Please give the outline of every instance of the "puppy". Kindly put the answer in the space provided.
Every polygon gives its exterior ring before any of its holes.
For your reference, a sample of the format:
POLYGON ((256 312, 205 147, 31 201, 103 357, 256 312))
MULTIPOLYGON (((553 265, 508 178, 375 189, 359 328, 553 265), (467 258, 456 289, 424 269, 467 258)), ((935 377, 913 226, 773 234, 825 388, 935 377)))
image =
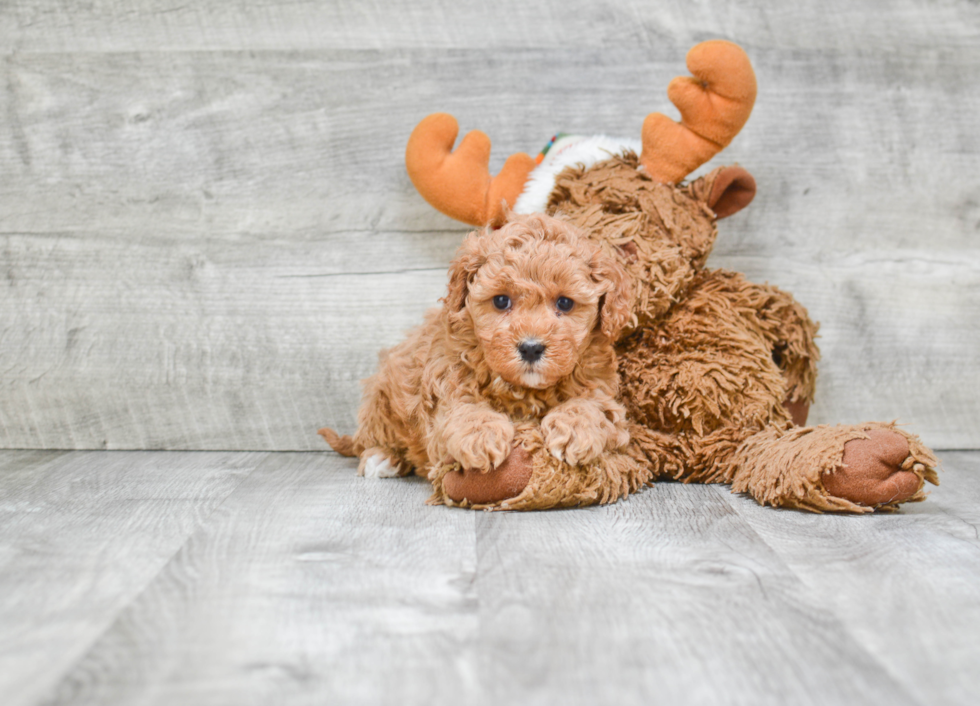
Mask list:
POLYGON ((340 454, 360 456, 359 473, 370 476, 427 475, 432 466, 458 462, 463 468, 487 472, 503 464, 513 449, 516 423, 539 423, 548 452, 570 465, 589 463, 605 451, 623 447, 628 441, 625 408, 617 401, 618 381, 613 343, 631 315, 632 287, 621 265, 565 222, 542 215, 515 218, 499 230, 470 233, 450 266, 448 291, 441 309, 428 312, 424 324, 410 332, 405 342, 381 354, 379 372, 365 381, 356 434, 342 438, 328 428, 319 431, 340 454))

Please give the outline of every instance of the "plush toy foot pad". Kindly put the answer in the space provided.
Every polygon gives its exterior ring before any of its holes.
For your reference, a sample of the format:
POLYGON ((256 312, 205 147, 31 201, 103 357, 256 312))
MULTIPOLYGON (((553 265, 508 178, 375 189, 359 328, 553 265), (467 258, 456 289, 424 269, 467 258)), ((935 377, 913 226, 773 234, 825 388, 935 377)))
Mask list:
POLYGON ((530 480, 532 473, 531 455, 518 444, 512 451, 506 460, 501 465, 486 474, 476 470, 451 471, 443 477, 443 487, 447 496, 455 502, 461 502, 465 499, 471 504, 481 505, 495 503, 519 496, 530 480))
POLYGON ((822 483, 828 493, 863 506, 873 507, 900 503, 906 501, 918 492, 923 482, 916 473, 902 468, 910 454, 909 443, 905 436, 895 431, 883 429, 872 429, 867 432, 869 439, 853 439, 845 443, 841 467, 823 476, 822 483))

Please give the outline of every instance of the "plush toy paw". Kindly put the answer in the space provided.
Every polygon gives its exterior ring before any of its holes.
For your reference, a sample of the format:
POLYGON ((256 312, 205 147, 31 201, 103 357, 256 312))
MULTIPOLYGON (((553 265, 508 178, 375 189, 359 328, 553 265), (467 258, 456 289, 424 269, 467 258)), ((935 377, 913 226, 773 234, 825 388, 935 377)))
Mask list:
POLYGON ((473 471, 487 473, 503 464, 511 453, 515 432, 513 425, 504 415, 489 413, 468 420, 451 434, 447 440, 446 447, 448 454, 464 468, 473 471))
POLYGON ((867 432, 868 439, 853 439, 845 443, 841 467, 824 474, 822 480, 824 488, 832 495, 863 506, 874 507, 893 505, 909 500, 920 490, 924 482, 922 476, 912 470, 913 460, 907 438, 899 432, 886 429, 872 429, 867 432))
POLYGON ((443 487, 447 496, 456 503, 467 501, 472 505, 485 505, 494 504, 518 496, 525 489, 532 475, 531 455, 520 444, 514 448, 503 462, 488 472, 467 469, 464 465, 463 470, 449 472, 443 478, 443 487))

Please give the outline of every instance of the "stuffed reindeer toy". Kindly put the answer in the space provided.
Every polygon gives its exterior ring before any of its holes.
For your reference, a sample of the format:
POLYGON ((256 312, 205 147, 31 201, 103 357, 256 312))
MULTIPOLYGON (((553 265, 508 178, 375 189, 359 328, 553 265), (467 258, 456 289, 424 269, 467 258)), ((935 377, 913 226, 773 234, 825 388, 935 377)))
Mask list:
MULTIPOLYGON (((741 273, 704 267, 717 235, 716 222, 745 208, 755 196, 755 179, 741 166, 720 167, 687 183, 685 178, 730 143, 748 119, 756 97, 756 78, 744 50, 726 41, 708 41, 693 48, 686 59, 691 76, 672 81, 667 94, 681 114, 680 124, 657 112, 646 117, 639 142, 598 137, 557 136, 537 161, 524 153, 511 156, 496 177, 489 174, 490 141, 481 131, 470 132, 453 152, 458 124, 450 114, 430 114, 412 132, 406 151, 407 171, 420 194, 439 211, 484 231, 470 235, 464 248, 484 247, 464 272, 457 265, 443 324, 429 322, 454 341, 452 324, 470 331, 483 312, 502 296, 519 308, 535 284, 510 276, 488 280, 484 266, 507 258, 494 253, 495 233, 524 232, 531 217, 537 230, 560 232, 578 255, 579 276, 592 287, 581 303, 549 284, 541 311, 560 322, 564 297, 584 315, 582 330, 601 332, 589 345, 610 346, 618 379, 600 366, 572 364, 543 393, 526 380, 485 367, 486 356, 459 350, 442 373, 496 399, 487 409, 508 420, 507 434, 486 434, 488 415, 467 426, 472 438, 428 445, 431 452, 406 456, 404 441, 391 441, 382 454, 373 446, 384 432, 358 442, 365 425, 378 425, 373 410, 391 407, 389 396, 377 394, 378 377, 368 380, 359 431, 352 439, 320 430, 338 452, 362 456, 362 466, 384 462, 396 469, 390 476, 414 471, 429 478, 435 488, 432 502, 486 509, 539 509, 613 502, 659 479, 727 484, 763 504, 814 511, 871 512, 925 499, 924 482, 937 484, 936 459, 916 436, 885 422, 805 427, 816 379, 816 325, 793 296, 772 286, 749 283, 741 273), (606 407, 579 410, 587 419, 576 421, 572 395, 592 395, 598 389, 606 407), (549 412, 564 409, 557 436, 549 412), (573 379, 569 394, 551 394, 573 379), (568 453, 577 434, 588 440, 568 453), (628 292, 620 291, 618 267, 628 292), (604 313, 615 323, 601 326, 604 313)), ((406 420, 422 446, 441 410, 443 425, 453 420, 442 400, 426 397, 420 416, 406 420)), ((520 361, 523 336, 516 315, 503 313, 499 322, 511 360, 520 361)), ((544 236, 539 246, 553 258, 555 240, 544 236)), ((555 353, 548 345, 539 352, 542 362, 555 353)))

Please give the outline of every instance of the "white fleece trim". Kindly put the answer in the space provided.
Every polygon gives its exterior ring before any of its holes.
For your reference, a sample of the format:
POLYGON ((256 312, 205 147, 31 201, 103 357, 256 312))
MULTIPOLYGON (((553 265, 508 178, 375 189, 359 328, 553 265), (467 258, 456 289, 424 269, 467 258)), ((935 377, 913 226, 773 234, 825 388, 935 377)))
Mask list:
POLYGON ((554 186, 556 175, 568 166, 577 165, 587 168, 614 155, 619 155, 631 150, 639 154, 643 147, 639 140, 612 138, 603 135, 591 136, 581 136, 569 135, 561 138, 552 145, 541 164, 532 171, 513 209, 515 213, 524 214, 543 212, 554 186))

